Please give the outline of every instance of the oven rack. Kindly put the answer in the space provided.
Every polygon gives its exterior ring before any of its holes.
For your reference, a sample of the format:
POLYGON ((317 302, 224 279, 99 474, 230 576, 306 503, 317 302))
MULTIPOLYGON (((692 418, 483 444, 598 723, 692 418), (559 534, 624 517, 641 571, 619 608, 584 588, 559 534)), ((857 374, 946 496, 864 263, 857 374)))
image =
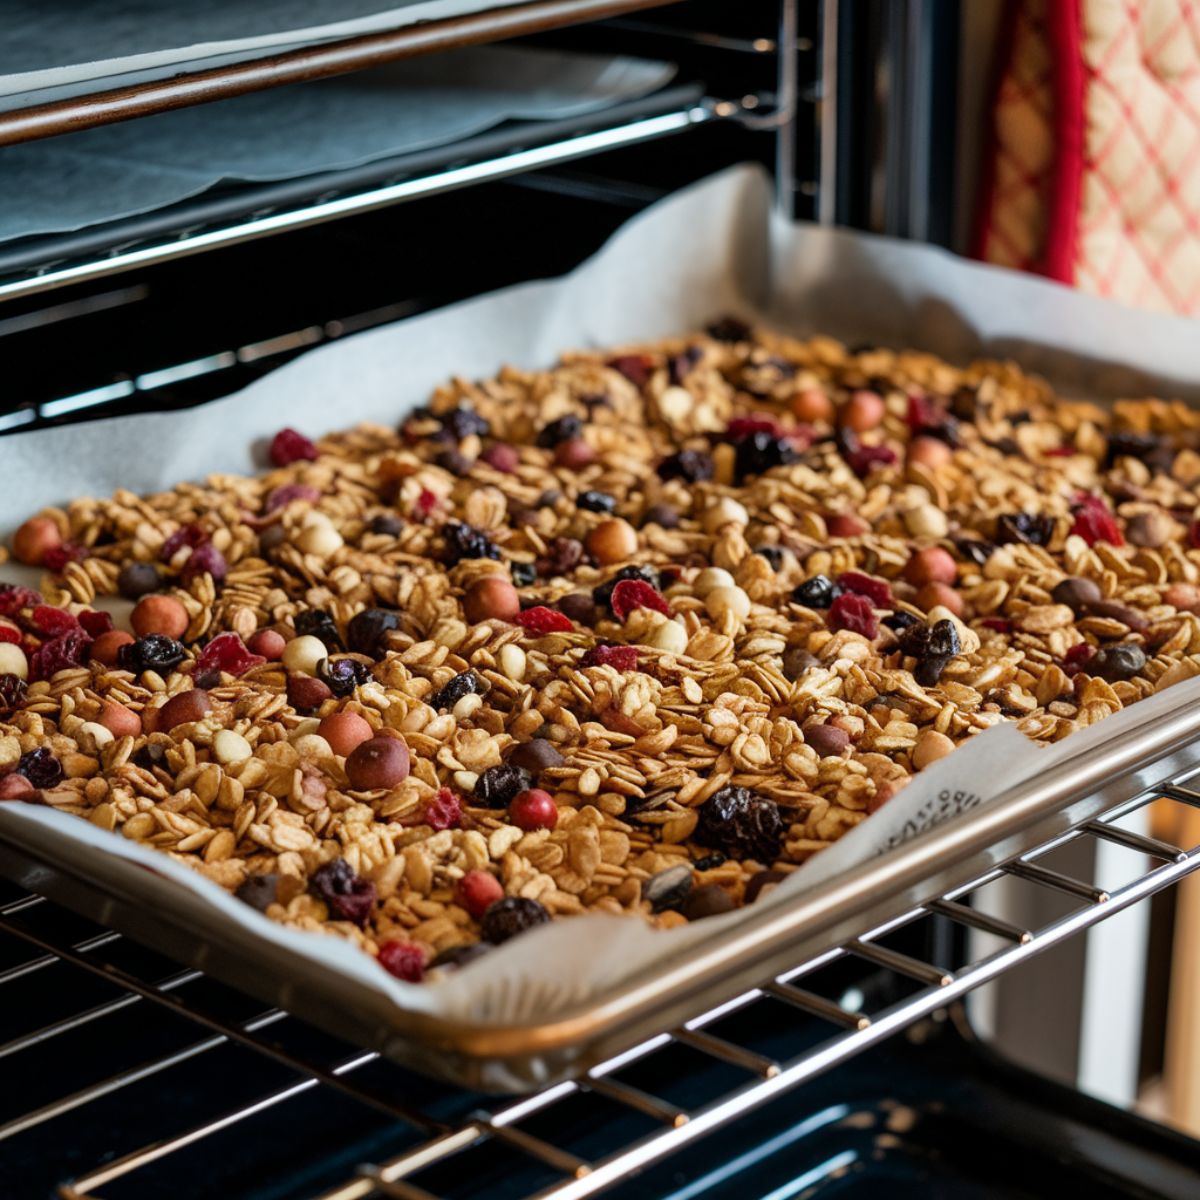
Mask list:
POLYGON ((274 1008, 237 1021, 223 1019, 187 997, 203 975, 184 969, 155 980, 141 977, 111 960, 124 939, 106 930, 83 939, 57 936, 47 928, 56 906, 32 893, 0 907, 0 932, 25 943, 36 955, 0 973, 0 989, 47 967, 69 965, 117 986, 123 995, 0 1044, 0 1059, 19 1071, 22 1053, 89 1025, 102 1035, 106 1018, 140 1003, 190 1020, 200 1038, 174 1051, 118 1072, 0 1124, 2 1144, 159 1074, 165 1096, 173 1069, 222 1047, 237 1046, 288 1070, 289 1083, 146 1144, 113 1148, 111 1157, 59 1187, 67 1200, 118 1200, 114 1186, 234 1126, 243 1126, 315 1089, 332 1089, 394 1119, 398 1151, 352 1170, 342 1181, 307 1194, 314 1200, 428 1200, 460 1193, 439 1190, 425 1178, 431 1169, 470 1163, 484 1149, 501 1147, 550 1177, 511 1195, 572 1200, 600 1194, 876 1044, 932 1015, 1036 955, 1171 886, 1200 867, 1200 846, 1179 847, 1128 829, 1121 823, 1153 803, 1200 807, 1200 792, 1184 785, 1198 774, 1193 766, 1093 820, 1088 820, 838 948, 794 966, 760 985, 589 1070, 583 1077, 513 1101, 458 1094, 456 1113, 447 1118, 445 1097, 424 1107, 399 1098, 419 1093, 419 1080, 371 1052, 343 1047, 340 1054, 317 1058, 291 1052, 274 1039, 296 1020, 274 1008), (591 1160, 570 1143, 528 1131, 531 1120, 569 1129, 569 1122, 555 1120, 569 1100, 597 1100, 649 1122, 650 1130, 591 1160), (1082 841, 1107 842, 1133 852, 1138 867, 1133 877, 1109 890, 1043 862, 1059 848, 1082 841), (973 905, 988 886, 1007 877, 1070 906, 1062 915, 1036 928, 1024 930, 973 905), (923 919, 975 936, 964 966, 954 971, 889 946, 890 936, 923 919), (735 1082, 694 1107, 669 1094, 663 1055, 682 1049, 733 1071, 735 1082), (831 991, 820 975, 852 961, 874 968, 894 984, 905 982, 916 990, 871 1012, 861 991, 831 991), (837 1031, 812 1037, 799 1055, 772 1054, 755 1045, 755 1030, 768 1025, 767 1009, 790 1012, 789 1027, 837 1031), (371 1065, 385 1069, 391 1086, 359 1085, 354 1074, 371 1065))

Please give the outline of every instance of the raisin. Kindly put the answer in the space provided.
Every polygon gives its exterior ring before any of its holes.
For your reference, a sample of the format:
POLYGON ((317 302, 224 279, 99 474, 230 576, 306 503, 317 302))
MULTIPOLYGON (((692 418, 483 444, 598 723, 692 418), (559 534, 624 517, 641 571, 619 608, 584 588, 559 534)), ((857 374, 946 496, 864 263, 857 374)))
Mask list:
POLYGON ((280 878, 277 873, 249 875, 235 891, 235 897, 260 912, 264 912, 276 900, 280 878))
POLYGON ((170 535, 164 542, 160 550, 160 559, 164 562, 169 562, 180 549, 187 547, 194 549, 209 539, 201 525, 191 523, 180 528, 170 535))
POLYGON ((376 903, 376 889, 374 884, 355 875, 349 863, 344 859, 338 858, 319 868, 310 878, 310 889, 329 906, 332 916, 352 922, 360 927, 364 926, 376 903))
POLYGON ((503 943, 533 927, 550 922, 550 917, 545 908, 536 901, 517 896, 498 900, 488 907, 481 920, 481 933, 484 940, 494 945, 503 943))
POLYGON ((729 343, 735 343, 745 341, 750 338, 752 331, 749 325, 740 319, 730 316, 725 316, 708 325, 705 330, 709 337, 714 340, 729 343))
POLYGON ((818 574, 806 580, 794 589, 791 596, 792 600, 811 609, 827 609, 842 593, 841 589, 823 574, 818 574))
POLYGON ((48 748, 40 747, 29 751, 21 756, 15 769, 17 773, 23 775, 33 787, 40 789, 53 787, 63 779, 63 770, 59 761, 48 748))
POLYGON ((681 354, 671 356, 668 362, 668 374, 671 383, 676 386, 680 385, 698 364, 704 356, 701 348, 697 346, 689 346, 681 354))
POLYGON ((321 609, 308 609, 296 615, 292 620, 297 636, 315 636, 329 649, 346 649, 333 617, 328 611, 321 609))
POLYGON ((565 763, 565 758, 551 742, 545 738, 537 737, 528 742, 517 745, 510 753, 507 761, 511 764, 529 771, 536 776, 542 771, 557 768, 565 763))
POLYGON ((919 618, 903 610, 899 610, 882 619, 882 624, 893 631, 900 632, 921 623, 919 618))
POLYGON ((577 592, 564 595, 557 603, 559 610, 571 621, 587 626, 593 626, 601 614, 600 610, 589 594, 577 592))
POLYGON ((776 544, 769 544, 755 548, 754 553, 764 558, 776 573, 781 569, 784 559, 784 549, 776 544))
POLYGON ((385 634, 399 627, 400 621, 398 613, 387 609, 377 608, 368 608, 357 614, 349 623, 347 629, 347 642, 351 651, 374 658, 379 658, 384 651, 383 639, 385 634))
POLYGON ((638 355, 623 355, 609 360, 607 364, 610 368, 617 371, 638 388, 644 387, 650 378, 651 364, 646 357, 638 355))
POLYGON ((583 428, 583 422, 577 414, 567 414, 543 427, 537 435, 535 444, 540 448, 547 449, 553 449, 562 443, 579 437, 583 428))
POLYGON ((447 449, 436 456, 434 461, 436 465, 456 477, 463 477, 470 472, 473 462, 456 449, 447 449))
POLYGON ((27 686, 24 680, 14 674, 7 673, 0 676, 0 718, 6 718, 10 716, 23 704, 27 690, 27 686))
POLYGON ((1139 674, 1146 666, 1147 656, 1144 650, 1136 643, 1122 643, 1105 647, 1097 652, 1090 660, 1085 668, 1089 674, 1109 682, 1126 681, 1139 674))
POLYGON ((373 517, 368 527, 371 533, 395 537, 403 531, 404 523, 399 516, 388 514, 383 514, 373 517))
POLYGON ((461 699, 467 695, 482 691, 480 677, 473 670, 454 675, 429 701, 430 705, 437 710, 450 709, 461 699))
POLYGON ((945 668, 951 659, 945 656, 928 655, 918 661, 914 669, 913 675, 917 683, 924 687, 933 687, 938 683, 945 668))
POLYGON ((698 842, 737 858, 753 858, 770 864, 778 857, 783 844, 784 824, 776 802, 745 787, 730 786, 719 790, 699 807, 695 837, 698 842))
POLYGON ((446 559, 449 565, 455 565, 465 559, 497 559, 501 557, 499 550, 485 533, 467 524, 459 522, 449 522, 442 526, 441 532, 446 545, 446 559))
POLYGON ((1005 514, 997 519, 996 543, 1001 544, 1022 544, 1047 545, 1054 531, 1055 519, 1051 516, 1020 512, 1013 514, 1005 514))
POLYGON ((513 798, 521 792, 530 789, 535 781, 533 775, 525 768, 509 763, 503 764, 485 769, 479 776, 473 791, 474 798, 480 806, 495 809, 506 808, 513 798))
POLYGON ((960 654, 961 646, 959 637, 955 623, 948 619, 941 619, 932 626, 929 634, 926 653, 938 657, 952 657, 960 654))
POLYGON ((457 442, 472 436, 487 437, 490 433, 490 424, 470 406, 460 405, 438 416, 444 430, 451 434, 457 442))
POLYGON ((514 585, 520 587, 532 585, 537 577, 537 567, 535 563, 513 562, 510 566, 510 574, 514 585))
POLYGON ((616 501, 614 497, 606 493, 594 490, 582 492, 576 499, 576 506, 581 509, 595 513, 611 514, 615 511, 616 501))
POLYGON ((431 961, 427 965, 427 970, 456 970, 464 966, 487 953, 491 948, 488 943, 481 942, 462 943, 443 950, 431 961))
POLYGON ((657 475, 664 481, 675 479, 682 479, 689 483, 703 482, 712 479, 715 469, 713 459, 708 453, 697 450, 683 450, 664 459, 657 468, 657 475))
POLYGON ((893 465, 897 460, 897 456, 894 450, 886 446, 860 446, 844 457, 853 472, 860 478, 865 478, 877 466, 893 465))
POLYGON ((977 565, 985 565, 997 547, 989 542, 980 539, 962 538, 956 538, 953 543, 963 558, 977 565))
POLYGON ((156 742, 147 742, 133 755, 133 760, 136 765, 146 770, 151 771, 164 765, 167 754, 167 746, 156 742))
POLYGON ((652 912, 658 913, 670 909, 678 909, 686 900, 693 886, 694 876, 693 868, 687 864, 679 864, 660 871, 643 881, 641 892, 642 899, 650 904, 652 912))
POLYGON ((349 695, 372 678, 370 667, 355 658, 343 658, 327 658, 320 661, 317 667, 317 678, 326 685, 335 697, 344 697, 349 695))
POLYGON ((774 468, 793 464, 799 458, 794 446, 786 439, 765 431, 759 431, 735 441, 735 462, 734 466, 735 480, 740 483, 749 476, 762 474, 774 468))
POLYGON ((1160 437, 1150 434, 1145 435, 1126 432, 1114 432, 1107 436, 1106 456, 1104 462, 1104 467, 1111 467, 1119 457, 1129 457, 1143 461, 1163 446, 1163 441, 1160 437))
POLYGON ((695 871, 700 872, 708 871, 718 868, 724 864, 727 860, 725 855, 719 852, 704 856, 694 861, 692 865, 695 871))

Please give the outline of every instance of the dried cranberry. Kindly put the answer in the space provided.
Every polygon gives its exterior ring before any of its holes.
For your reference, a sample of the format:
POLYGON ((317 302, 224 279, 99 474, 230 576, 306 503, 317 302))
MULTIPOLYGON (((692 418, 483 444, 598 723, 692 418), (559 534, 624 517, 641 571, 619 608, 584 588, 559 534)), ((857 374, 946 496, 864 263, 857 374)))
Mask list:
POLYGON ((442 527, 441 532, 445 542, 445 558, 449 565, 454 565, 466 559, 490 559, 495 560, 501 557, 499 550, 485 533, 467 524, 459 522, 449 522, 442 527))
POLYGON ((1011 630, 1011 623, 1008 619, 993 617, 983 618, 979 623, 984 627, 1003 634, 1008 634, 1011 630))
POLYGON ((783 432, 777 421, 767 414, 755 413, 745 417, 737 417, 730 421, 725 432, 726 438, 731 441, 737 441, 757 433, 763 433, 777 438, 783 436, 783 432))
POLYGON ((47 747, 40 747, 27 752, 21 756, 15 769, 17 773, 23 775, 37 789, 54 787, 63 777, 63 770, 59 761, 47 747))
POLYGON ((774 468, 794 463, 798 456, 795 448, 789 440, 772 433, 759 431, 735 441, 735 462, 734 467, 735 479, 739 482, 752 475, 759 475, 774 468))
POLYGON ((611 593, 610 606, 615 617, 623 622, 634 609, 641 607, 651 609, 665 615, 670 615, 670 608, 664 597, 653 587, 644 581, 635 579, 626 579, 617 583, 611 593))
POLYGON ((841 573, 837 581, 843 590, 868 598, 876 608, 891 608, 895 602, 890 587, 886 581, 855 571, 841 573))
POLYGON ((569 632, 574 628, 571 621, 565 614, 540 605, 525 610, 514 617, 514 622, 533 633, 544 634, 555 632, 569 632))
POLYGON ((1063 658, 1063 670, 1070 677, 1078 674, 1095 654, 1095 648, 1085 641, 1076 644, 1069 648, 1063 658))
POLYGON ((362 927, 373 910, 376 900, 376 889, 374 884, 355 875, 346 859, 339 858, 319 868, 310 878, 310 888, 319 897, 325 901, 334 915, 362 927))
POLYGON ((425 969, 425 953, 418 945, 397 940, 392 940, 382 944, 379 949, 378 960, 381 966, 393 976, 410 983, 418 983, 422 981, 425 969))
POLYGON ((333 617, 326 609, 309 609, 295 615, 293 623, 297 636, 315 636, 329 649, 344 649, 344 644, 333 617))
POLYGON ((482 681, 474 671, 468 670, 452 677, 429 701, 430 705, 437 710, 450 709, 460 700, 467 695, 482 692, 482 681))
POLYGON ((378 608, 369 608, 357 614, 349 623, 347 629, 347 639, 349 647, 352 651, 375 658, 383 652, 383 638, 389 632, 398 628, 400 623, 399 614, 390 610, 378 608))
POLYGON ((30 624, 38 634, 52 638, 78 628, 80 624, 75 616, 63 609, 47 605, 37 605, 30 614, 30 624))
POLYGON ((268 494, 265 504, 265 513, 272 513, 294 502, 301 501, 316 503, 321 499, 322 494, 320 490, 313 486, 305 484, 294 483, 280 486, 274 489, 268 494))
POLYGON ((250 652, 236 632, 225 632, 216 636, 207 644, 197 660, 196 667, 197 674, 218 671, 237 677, 251 669, 266 662, 264 657, 250 652))
POLYGON ((1093 495, 1081 493, 1076 499, 1076 504, 1074 508, 1075 519, 1070 533, 1082 537, 1090 547, 1101 541, 1116 546, 1124 546, 1124 539, 1114 516, 1102 499, 1093 495))
POLYGON ((615 357, 609 360, 607 365, 622 375, 636 387, 640 388, 644 387, 650 378, 651 368, 651 362, 646 357, 637 355, 626 355, 615 357))
POLYGON ((427 489, 422 489, 414 505, 414 519, 421 521, 426 521, 438 506, 438 499, 435 493, 427 489))
POLYGON ((1043 453, 1047 457, 1072 457, 1078 452, 1073 444, 1065 444, 1047 450, 1043 453))
POLYGON ((506 808, 513 798, 521 792, 530 788, 534 783, 534 775, 524 768, 510 763, 507 763, 488 768, 480 774, 473 791, 474 798, 480 806, 496 809, 506 808))
POLYGON ((701 482, 711 479, 714 473, 714 464, 710 455, 704 451, 694 450, 682 450, 662 460, 657 469, 658 477, 664 481, 675 479, 682 479, 689 483, 701 482))
POLYGON ((885 466, 894 464, 897 460, 896 452, 887 446, 874 446, 860 445, 845 456, 847 463, 855 474, 860 478, 865 478, 877 466, 885 466))
POLYGON ((831 604, 828 619, 829 628, 840 630, 846 630, 858 633, 868 638, 873 638, 877 635, 878 627, 871 601, 865 597, 848 593, 836 598, 831 604))
POLYGON ((0 623, 0 643, 16 644, 19 645, 23 642, 23 636, 20 630, 16 626, 5 623, 0 623))
POLYGON ((317 664, 317 678, 326 685, 334 696, 340 697, 348 696, 371 679, 371 670, 367 665, 353 658, 325 658, 317 664))
POLYGON ((184 564, 181 573, 182 580, 186 584, 206 573, 211 576, 215 583, 222 583, 227 573, 228 566, 223 554, 210 542, 205 542, 195 548, 184 564))
POLYGON ((567 414, 543 427, 537 435, 535 444, 540 448, 552 449, 563 443, 579 437, 583 428, 583 422, 577 414, 567 414))
POLYGON ((484 940, 495 945, 503 943, 533 927, 550 922, 550 917, 545 908, 536 901, 522 897, 504 897, 490 905, 481 919, 481 932, 484 940))
POLYGON ((769 863, 777 858, 782 848, 784 825, 778 806, 773 800, 748 788, 732 786, 719 790, 699 807, 695 838, 699 843, 738 858, 750 858, 769 863))
POLYGON ((29 608, 42 604, 41 594, 32 589, 20 585, 0 584, 0 616, 13 616, 25 608, 29 608))
POLYGON ((752 332, 751 327, 740 319, 730 316, 725 316, 708 325, 705 330, 708 336, 714 340, 729 343, 735 343, 748 340, 752 332))
POLYGON ((610 666, 619 672, 625 672, 636 670, 638 665, 638 650, 635 646, 600 643, 588 650, 580 661, 580 667, 585 668, 597 666, 610 666))
POLYGON ((113 629, 112 615, 107 612, 88 609, 78 615, 78 623, 90 637, 95 638, 113 629))
POLYGON ((27 689, 26 682, 14 674, 7 673, 0 675, 0 719, 10 716, 23 704, 27 689))
POLYGON ((120 647, 117 660, 122 668, 136 674, 151 670, 161 675, 169 674, 186 656, 186 649, 178 642, 162 634, 152 634, 120 647))
POLYGON ((828 609, 842 593, 842 589, 823 574, 818 574, 806 580, 794 589, 791 596, 793 601, 812 609, 828 609))
POLYGON ((640 580, 648 584, 653 588, 661 590, 661 580, 659 574, 651 566, 631 565, 622 568, 610 579, 593 589, 592 598, 597 605, 610 605, 612 595, 617 585, 624 580, 640 580))
POLYGON ((46 551, 43 558, 43 563, 48 570, 57 573, 61 573, 69 563, 81 561, 88 556, 87 548, 74 542, 64 541, 59 545, 46 551))
POLYGON ((193 523, 184 526, 177 530, 165 540, 160 551, 160 559, 165 562, 170 561, 179 550, 186 546, 193 549, 208 540, 207 535, 200 525, 193 523))
POLYGON ((423 821, 437 831, 460 827, 462 823, 462 805, 460 799, 447 788, 442 788, 426 806, 423 815, 423 821))
POLYGON ((30 656, 30 677, 35 680, 47 680, 60 670, 76 667, 86 661, 93 640, 81 629, 76 627, 46 642, 30 656))
POLYGON ((275 435, 270 443, 269 454, 272 464, 277 467, 284 467, 298 461, 312 461, 318 457, 318 449, 311 440, 292 428, 284 428, 275 435))
POLYGON ((490 432, 490 424, 469 405, 460 404, 447 412, 437 415, 443 428, 453 436, 455 440, 461 441, 471 436, 486 437, 490 432))
POLYGON ((941 423, 945 418, 945 412, 939 404, 926 394, 910 393, 908 397, 907 410, 907 423, 911 432, 915 435, 941 423))

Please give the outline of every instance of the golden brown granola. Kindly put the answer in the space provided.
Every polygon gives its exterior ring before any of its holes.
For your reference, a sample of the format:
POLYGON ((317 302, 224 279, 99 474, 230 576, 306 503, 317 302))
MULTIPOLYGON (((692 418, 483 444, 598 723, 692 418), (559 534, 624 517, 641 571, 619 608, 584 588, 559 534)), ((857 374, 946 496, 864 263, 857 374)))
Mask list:
MULTIPOLYGON (((128 564, 160 564, 158 633, 175 618, 188 654, 171 670, 110 646, 87 663, 86 637, 64 659, 34 649, 64 635, 16 591, 0 596, 0 795, 28 796, 173 855, 288 925, 347 936, 403 976, 486 935, 497 941, 541 914, 638 913, 662 928, 741 904, 865 818, 923 768, 981 729, 1008 719, 1034 739, 1052 742, 1200 670, 1200 555, 1191 538, 1200 482, 1200 413, 1160 400, 1121 402, 1112 411, 1062 399, 1009 363, 981 362, 960 370, 925 354, 850 350, 825 338, 800 341, 727 322, 707 333, 608 353, 571 353, 556 368, 450 382, 397 430, 371 425, 321 438, 318 453, 252 478, 217 476, 155 495, 79 499, 29 522, 13 545, 18 556, 55 567, 42 584, 46 604, 81 614, 100 596, 139 590, 128 564), (411 758, 406 779, 370 788, 332 744, 356 730, 399 735, 411 758), (232 675, 199 658, 216 634, 233 633, 273 659, 232 675), (367 608, 392 612, 355 650, 348 623, 367 608), (535 800, 506 803, 533 780, 555 800, 548 819, 535 800), (14 636, 41 679, 20 689, 14 636), (490 923, 473 915, 502 893, 510 898, 490 923), (530 777, 504 772, 515 748, 530 777)), ((276 453, 305 454, 304 439, 284 437, 276 453)))

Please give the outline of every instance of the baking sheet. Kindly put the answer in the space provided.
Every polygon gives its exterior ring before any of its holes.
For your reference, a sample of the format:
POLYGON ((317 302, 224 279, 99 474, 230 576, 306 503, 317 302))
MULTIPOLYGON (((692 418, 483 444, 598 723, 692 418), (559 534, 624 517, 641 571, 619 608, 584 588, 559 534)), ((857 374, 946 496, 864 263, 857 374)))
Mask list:
MULTIPOLYGON (((1124 309, 1041 281, 954 259, 938 250, 790 224, 770 215, 768 182, 757 169, 737 167, 662 202, 627 225, 593 258, 562 280, 522 285, 319 348, 233 396, 187 412, 125 418, 0 438, 0 462, 9 485, 0 496, 0 533, 40 506, 121 486, 144 492, 213 472, 254 470, 255 449, 278 428, 284 410, 290 423, 313 435, 358 419, 394 423, 449 374, 482 378, 507 361, 528 367, 547 365, 566 347, 611 345, 689 330, 726 311, 766 319, 779 328, 921 347, 957 360, 984 353, 1017 353, 1052 368, 1069 385, 1119 395, 1128 385, 1195 397, 1200 379, 1200 347, 1192 322, 1124 309), (155 446, 155 454, 130 455, 129 445, 155 446)), ((766 908, 787 906, 798 894, 968 808, 1003 804, 1003 792, 1155 715, 1200 699, 1200 681, 1190 681, 1049 749, 1039 749, 1007 725, 988 731, 923 773, 883 810, 804 866, 754 908, 669 932, 653 932, 637 921, 594 915, 539 927, 436 985, 411 986, 393 979, 345 942, 281 928, 175 862, 69 816, 21 804, 0 805, 0 837, 32 848, 86 877, 102 879, 184 917, 199 936, 257 946, 265 966, 295 979, 335 970, 344 981, 344 1003, 385 1023, 399 1009, 497 1025, 542 1022, 653 973, 703 944, 707 950, 766 908)))
POLYGON ((0 191, 0 241, 72 231, 165 207, 228 182, 265 182, 339 170, 451 143, 511 120, 537 121, 575 118, 650 93, 665 85, 675 73, 674 65, 651 60, 512 47, 480 47, 393 64, 324 81, 276 89, 7 148, 2 157, 4 186, 0 191))
POLYGON ((173 0, 40 0, 10 0, 4 7, 4 31, 0 43, 0 96, 13 97, 0 107, 21 107, 168 76, 185 64, 209 67, 340 38, 481 12, 509 4, 513 0, 253 0, 207 0, 198 6, 173 0))

